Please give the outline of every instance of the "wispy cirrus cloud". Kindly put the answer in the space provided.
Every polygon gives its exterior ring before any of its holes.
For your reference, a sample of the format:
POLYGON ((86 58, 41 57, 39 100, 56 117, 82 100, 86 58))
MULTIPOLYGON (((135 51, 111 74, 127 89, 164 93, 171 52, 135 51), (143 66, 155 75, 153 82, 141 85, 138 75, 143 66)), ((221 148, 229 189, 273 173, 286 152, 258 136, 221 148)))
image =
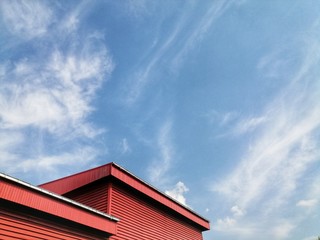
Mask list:
POLYGON ((219 127, 220 134, 219 132, 215 137, 221 138, 232 137, 232 138, 241 136, 245 134, 251 133, 259 129, 264 123, 269 120, 264 116, 249 116, 244 117, 239 113, 232 111, 224 113, 220 113, 214 110, 211 110, 205 115, 209 123, 215 126, 219 127))
POLYGON ((49 6, 47 6, 45 2, 41 1, 24 1, 15 0, 11 1, 1 1, 1 6, 2 17, 5 24, 10 32, 23 38, 30 38, 34 37, 41 36, 47 33, 48 28, 54 19, 54 15, 52 11, 49 6))
MULTIPOLYGON (((85 11, 84 6, 85 2, 81 2, 70 15, 63 13, 67 16, 73 16, 74 24, 63 30, 65 34, 71 34, 66 39, 66 35, 59 37, 62 29, 60 24, 50 24, 61 14, 55 6, 47 7, 46 2, 38 1, 27 2, 21 1, 3 1, 0 6, 4 12, 3 23, 12 35, 17 35, 21 38, 20 42, 30 43, 30 38, 37 37, 39 45, 29 45, 34 50, 22 55, 17 54, 0 62, 1 69, 0 82, 0 136, 7 136, 6 141, 0 141, 0 168, 11 174, 22 172, 47 170, 52 173, 61 166, 69 166, 77 161, 77 168, 88 164, 99 155, 99 149, 93 146, 96 137, 105 130, 96 127, 87 119, 94 110, 92 103, 96 96, 96 92, 110 75, 114 67, 112 59, 99 34, 94 30, 84 37, 77 37, 81 11, 85 11)), ((19 45, 15 45, 15 53, 20 51, 19 45)))
POLYGON ((219 125, 220 126, 224 126, 230 124, 228 123, 232 123, 238 119, 239 115, 237 112, 233 111, 222 113, 215 110, 210 110, 209 112, 205 114, 205 116, 210 123, 214 123, 219 125))
POLYGON ((174 150, 172 140, 172 124, 173 124, 171 120, 166 120, 160 128, 156 137, 155 147, 159 153, 157 157, 154 159, 148 169, 149 178, 152 183, 157 183, 158 186, 162 186, 166 183, 167 179, 166 175, 170 168, 171 167, 174 154, 174 150))
POLYGON ((17 173, 23 174, 27 177, 33 176, 34 180, 47 180, 57 178, 64 174, 68 174, 75 169, 77 169, 82 166, 95 166, 94 162, 99 154, 95 148, 90 146, 82 146, 82 148, 73 148, 68 151, 63 151, 60 153, 53 154, 49 154, 45 152, 42 154, 38 154, 35 156, 21 160, 21 155, 19 159, 12 159, 10 163, 6 168, 7 171, 11 173, 17 173))
POLYGON ((176 23, 174 28, 166 39, 160 42, 156 41, 158 43, 151 46, 151 53, 145 57, 142 61, 142 63, 138 66, 133 74, 133 77, 130 77, 129 82, 129 86, 126 90, 126 94, 127 96, 125 101, 127 105, 131 105, 137 101, 146 85, 150 80, 156 76, 156 71, 160 66, 160 61, 168 52, 172 48, 175 43, 176 38, 179 34, 181 30, 183 23, 184 25, 188 14, 183 14, 180 18, 176 23))
POLYGON ((135 17, 140 17, 140 16, 148 13, 148 1, 144 0, 130 0, 125 2, 125 8, 127 12, 131 15, 135 17))
POLYGON ((155 136, 154 149, 155 147, 156 156, 150 163, 147 169, 149 179, 151 183, 155 185, 164 190, 165 193, 177 201, 184 205, 189 207, 187 201, 185 194, 189 191, 188 187, 181 181, 178 181, 174 186, 171 181, 173 180, 169 174, 170 171, 175 164, 174 160, 175 152, 172 133, 173 122, 170 118, 163 122, 163 123, 159 129, 157 135, 155 136))
POLYGON ((184 12, 174 23, 172 28, 169 32, 169 34, 165 34, 165 38, 156 40, 154 44, 151 45, 149 52, 135 68, 133 73, 131 73, 127 85, 125 92, 126 97, 125 102, 129 106, 135 103, 139 98, 148 83, 157 79, 158 71, 163 71, 163 62, 166 62, 166 69, 170 71, 177 72, 177 70, 181 65, 188 52, 193 49, 195 45, 201 41, 217 19, 231 6, 233 2, 221 0, 222 1, 217 1, 210 5, 210 6, 203 15, 196 17, 192 16, 194 6, 196 5, 190 2, 186 3, 182 6, 184 8, 184 12), (191 15, 194 22, 190 22, 191 15), (181 39, 186 39, 182 43, 181 39))
POLYGON ((169 172, 174 164, 175 164, 174 160, 175 152, 172 133, 173 123, 171 119, 167 119, 160 128, 157 135, 155 140, 156 142, 154 147, 156 148, 156 152, 158 152, 158 156, 151 162, 148 168, 148 172, 151 183, 156 184, 159 188, 164 188, 165 193, 177 201, 186 206, 188 206, 187 201, 185 195, 189 190, 187 186, 181 181, 179 181, 173 186, 171 186, 172 179, 169 175, 169 172))
POLYGON ((187 54, 191 50, 204 38, 206 34, 213 25, 216 20, 226 11, 234 4, 234 1, 219 0, 214 2, 210 5, 205 13, 199 18, 197 23, 193 27, 191 31, 188 34, 187 40, 183 42, 181 47, 179 47, 178 51, 174 58, 172 59, 172 63, 174 68, 179 68, 187 54))
POLYGON ((236 136, 237 136, 253 131, 265 122, 267 121, 266 117, 253 117, 238 121, 232 130, 232 134, 236 136))
POLYGON ((17 146, 18 145, 22 143, 25 139, 24 135, 18 131, 9 131, 1 130, 0 133, 0 150, 1 156, 0 160, 2 170, 3 169, 7 169, 11 166, 12 162, 16 160, 18 156, 17 152, 15 151, 17 146))
POLYGON ((305 200, 301 200, 296 203, 296 206, 302 207, 306 207, 308 208, 313 207, 318 204, 318 199, 303 199, 305 200))
MULTIPOLYGON (((247 151, 239 163, 230 174, 220 181, 213 184, 212 190, 220 194, 232 204, 238 204, 247 214, 237 219, 229 215, 217 221, 218 225, 224 223, 223 227, 224 231, 231 231, 246 222, 255 210, 255 217, 263 218, 271 215, 280 219, 282 218, 280 207, 314 206, 319 195, 313 193, 310 199, 297 202, 290 198, 300 190, 298 182, 304 176, 319 162, 320 156, 319 148, 320 144, 319 136, 320 132, 320 93, 318 71, 317 67, 320 61, 320 42, 312 39, 295 42, 295 47, 299 46, 303 54, 301 64, 295 74, 290 74, 287 84, 273 100, 269 102, 259 118, 253 119, 240 123, 238 134, 259 127, 259 131, 255 136, 254 141, 249 144, 247 151), (262 211, 257 210, 258 206, 262 211)), ((251 233, 252 237, 257 235, 267 225, 271 229, 270 234, 277 239, 287 239, 300 221, 296 218, 288 219, 284 218, 281 222, 274 223, 270 222, 255 223, 251 233)))
POLYGON ((127 138, 123 138, 121 141, 120 146, 120 150, 121 154, 127 154, 131 152, 132 151, 127 138))

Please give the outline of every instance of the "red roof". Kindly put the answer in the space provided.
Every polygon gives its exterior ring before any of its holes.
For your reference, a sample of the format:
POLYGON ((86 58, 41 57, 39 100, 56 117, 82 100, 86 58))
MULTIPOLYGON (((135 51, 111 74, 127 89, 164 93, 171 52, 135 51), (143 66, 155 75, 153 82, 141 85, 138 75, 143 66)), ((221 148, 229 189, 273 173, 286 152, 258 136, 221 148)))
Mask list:
POLYGON ((74 222, 108 233, 110 235, 116 234, 117 223, 118 219, 109 215, 68 199, 56 194, 11 177, 0 173, 0 199, 9 202, 19 204, 32 209, 40 211, 74 222))
POLYGON ((171 209, 199 225, 206 230, 210 229, 209 221, 204 218, 185 206, 176 201, 170 197, 162 193, 158 190, 152 186, 143 181, 115 163, 110 163, 105 165, 82 172, 40 185, 40 187, 56 193, 62 195, 86 185, 93 182, 106 177, 111 176, 119 180, 127 185, 148 196, 165 206, 171 209))

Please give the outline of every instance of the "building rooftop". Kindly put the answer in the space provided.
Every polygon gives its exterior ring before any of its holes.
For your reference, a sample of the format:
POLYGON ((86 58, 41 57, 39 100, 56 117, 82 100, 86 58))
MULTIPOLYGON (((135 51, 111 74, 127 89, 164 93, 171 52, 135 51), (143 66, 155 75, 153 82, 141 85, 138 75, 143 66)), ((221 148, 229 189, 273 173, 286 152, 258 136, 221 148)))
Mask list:
POLYGON ((112 234, 116 234, 116 223, 120 220, 117 218, 112 216, 62 196, 42 188, 34 186, 30 184, 2 173, 0 173, 0 200, 3 201, 17 204, 58 217, 93 228, 112 234))
POLYGON ((62 195, 72 191, 86 185, 106 177, 112 177, 122 182, 141 193, 149 197, 179 214, 185 217, 200 226, 204 230, 209 230, 210 226, 209 221, 195 212, 191 209, 184 205, 167 195, 163 193, 151 185, 142 180, 131 173, 127 170, 113 162, 108 164, 97 167, 92 169, 59 179, 46 183, 39 185, 39 187, 44 188, 52 192, 62 195))

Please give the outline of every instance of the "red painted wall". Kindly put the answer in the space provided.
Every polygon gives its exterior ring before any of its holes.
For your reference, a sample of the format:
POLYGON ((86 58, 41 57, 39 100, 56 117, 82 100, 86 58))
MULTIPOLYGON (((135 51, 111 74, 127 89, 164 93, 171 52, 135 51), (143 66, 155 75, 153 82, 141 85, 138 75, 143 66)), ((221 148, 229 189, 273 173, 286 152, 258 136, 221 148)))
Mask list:
POLYGON ((21 213, 17 214, 10 213, 2 210, 0 213, 0 239, 6 240, 27 239, 33 239, 54 240, 58 239, 63 240, 99 240, 103 239, 98 237, 93 237, 79 232, 79 230, 69 229, 63 226, 50 222, 44 221, 44 219, 38 219, 29 215, 27 217, 22 215, 21 213))
POLYGON ((202 236, 201 231, 171 212, 154 205, 153 203, 137 195, 133 192, 127 190, 122 186, 117 184, 113 184, 112 189, 112 197, 111 214, 120 218, 120 221, 117 226, 117 234, 111 237, 112 240, 164 240, 162 239, 171 240, 202 240, 202 236))
MULTIPOLYGON (((110 178, 126 184, 127 188, 131 188, 149 197, 149 199, 160 204, 162 207, 166 207, 170 211, 182 216, 189 221, 193 222, 193 226, 197 226, 203 231, 210 230, 210 225, 209 221, 202 217, 192 210, 185 207, 137 177, 132 174, 120 166, 114 163, 110 163, 86 171, 69 176, 47 183, 40 185, 43 188, 61 195, 69 196, 69 193, 98 181, 108 178, 109 180, 110 178)), ((87 202, 91 199, 80 199, 81 202, 93 206, 87 202)), ((110 213, 110 204, 107 204, 107 213, 110 213)), ((88 187, 89 195, 93 194, 88 187)), ((108 201, 110 202, 112 198, 107 196, 108 201)), ((79 198, 87 198, 79 193, 82 196, 79 198)), ((77 194, 73 196, 79 196, 77 194)))
MULTIPOLYGON (((44 194, 40 191, 36 191, 25 186, 15 182, 11 182, 6 180, 7 181, 0 181, 0 200, 4 199, 6 203, 13 203, 30 208, 31 209, 49 214, 53 216, 58 217, 67 221, 75 222, 79 224, 112 234, 116 234, 116 222, 110 220, 103 216, 76 206, 65 201, 51 196, 50 194, 44 194)), ((0 201, 0 212, 2 206, 0 201)))
POLYGON ((106 181, 98 181, 91 184, 89 184, 81 188, 75 190, 69 193, 65 194, 66 197, 74 200, 80 203, 84 204, 100 211, 103 212, 107 213, 107 206, 108 196, 107 185, 106 181))
POLYGON ((78 189, 64 195, 79 202, 95 208, 100 206, 100 210, 106 209, 106 213, 113 215, 120 219, 117 225, 117 232, 114 236, 110 237, 110 240, 191 240, 202 240, 202 229, 197 227, 182 216, 170 209, 161 205, 152 199, 145 196, 129 186, 114 179, 109 178, 102 181, 98 181, 94 183, 78 189))
MULTIPOLYGON (((117 219, 96 210, 83 205, 42 189, 35 187, 29 184, 13 178, 7 175, 0 174, 0 240, 20 239, 31 240, 35 239, 50 240, 60 239, 61 240, 80 240, 84 239, 91 240, 105 240, 111 235, 116 233, 117 219)), ((92 189, 98 196, 100 193, 93 188, 92 189)))

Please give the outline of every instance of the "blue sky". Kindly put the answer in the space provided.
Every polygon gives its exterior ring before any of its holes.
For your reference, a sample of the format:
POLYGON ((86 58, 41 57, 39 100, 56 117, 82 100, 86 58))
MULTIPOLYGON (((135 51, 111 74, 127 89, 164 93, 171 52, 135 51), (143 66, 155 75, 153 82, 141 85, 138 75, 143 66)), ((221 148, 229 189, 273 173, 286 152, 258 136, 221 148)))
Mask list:
POLYGON ((211 230, 204 234, 205 239, 279 239, 312 240, 319 236, 320 209, 320 2, 315 0, 302 1, 290 0, 277 1, 231 0, 192 1, 188 0, 148 1, 141 0, 101 1, 1 1, 0 40, 0 171, 34 184, 38 184, 113 161, 190 207, 211 221, 211 230))

